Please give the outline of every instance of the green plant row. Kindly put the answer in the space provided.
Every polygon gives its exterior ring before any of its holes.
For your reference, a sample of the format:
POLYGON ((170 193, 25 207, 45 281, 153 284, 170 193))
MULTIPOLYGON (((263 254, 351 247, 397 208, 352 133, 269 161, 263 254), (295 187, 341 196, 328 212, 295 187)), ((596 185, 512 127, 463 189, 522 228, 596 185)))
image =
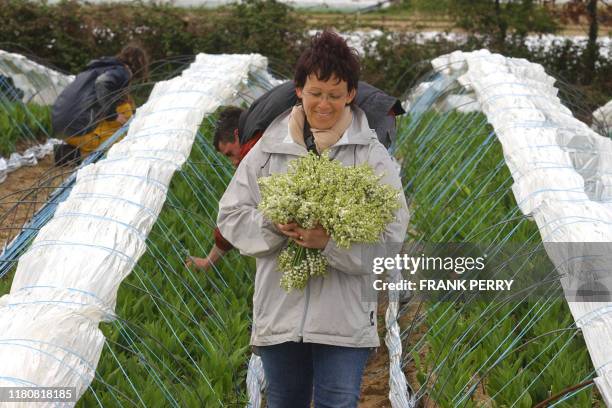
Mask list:
MULTIPOLYGON (((466 242, 496 244, 517 252, 517 279, 529 280, 540 289, 537 295, 523 295, 503 300, 466 299, 455 301, 426 302, 422 307, 425 311, 421 329, 425 334, 417 342, 414 327, 405 338, 408 360, 415 366, 417 382, 415 388, 442 407, 465 406, 529 407, 576 384, 591 378, 593 370, 585 344, 558 289, 558 280, 546 283, 532 276, 520 275, 530 272, 530 263, 550 272, 551 279, 556 273, 542 250, 538 259, 528 253, 520 254, 521 246, 539 247, 540 239, 536 224, 520 213, 511 190, 512 179, 503 159, 502 148, 485 116, 480 113, 463 114, 454 111, 447 113, 427 112, 406 117, 401 124, 399 154, 403 158, 406 192, 411 201, 413 239, 427 242, 466 242)), ((601 403, 592 387, 587 387, 559 406, 574 407, 590 407, 601 403)))
MULTIPOLYGON (((173 178, 166 203, 147 241, 147 251, 120 287, 116 309, 119 320, 100 325, 107 339, 91 388, 77 404, 82 407, 101 406, 108 407, 138 405, 150 407, 208 407, 242 405, 246 403, 245 389, 246 367, 249 356, 249 331, 254 265, 236 254, 227 257, 218 270, 205 272, 188 270, 185 265, 186 250, 202 257, 210 247, 218 200, 231 176, 229 163, 213 152, 210 143, 201 138, 196 141, 188 162, 173 178)), ((202 128, 203 134, 211 134, 208 122, 202 128)))
MULTIPOLYGON (((167 202, 147 241, 147 251, 120 287, 116 309, 119 320, 101 325, 107 340, 91 387, 78 404, 83 407, 98 406, 106 407, 140 405, 156 407, 177 406, 183 407, 244 405, 246 401, 244 382, 249 353, 248 339, 254 269, 252 262, 235 254, 225 260, 218 270, 205 273, 190 271, 184 266, 185 248, 200 256, 210 247, 218 200, 231 176, 229 164, 213 152, 209 142, 199 137, 186 165, 172 180, 167 202)), ((428 303, 424 322, 425 334, 417 344, 408 336, 405 347, 417 370, 418 386, 440 406, 477 406, 489 400, 499 406, 530 406, 591 376, 593 369, 580 334, 572 326, 571 316, 563 299, 538 299, 499 304, 488 302, 452 303, 428 303)), ((503 161, 501 148, 482 114, 428 114, 408 117, 401 123, 399 153, 403 160, 406 191, 411 200, 413 230, 419 231, 413 238, 432 242, 497 241, 507 238, 516 243, 537 241, 538 233, 534 223, 520 215, 510 190, 511 180, 503 161)), ((591 406, 599 401, 591 387, 576 394, 565 406, 591 406)), ((211 124, 207 121, 202 128, 203 135, 211 135, 211 124)))
POLYGON ((0 156, 6 157, 16 151, 17 143, 21 141, 27 142, 30 144, 44 142, 48 138, 51 133, 51 118, 50 107, 30 103, 26 104, 18 103, 10 103, 0 98, 0 156))

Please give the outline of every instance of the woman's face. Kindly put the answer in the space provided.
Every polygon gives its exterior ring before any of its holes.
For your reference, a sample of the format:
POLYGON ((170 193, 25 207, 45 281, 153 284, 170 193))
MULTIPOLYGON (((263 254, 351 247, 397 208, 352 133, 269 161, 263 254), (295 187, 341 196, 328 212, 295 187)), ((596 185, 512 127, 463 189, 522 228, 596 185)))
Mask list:
POLYGON ((296 94, 302 101, 303 107, 308 121, 311 127, 317 129, 329 129, 337 123, 343 113, 344 107, 352 101, 355 96, 355 90, 348 92, 347 81, 339 80, 334 76, 325 81, 320 80, 312 74, 307 77, 303 88, 296 88, 296 94))

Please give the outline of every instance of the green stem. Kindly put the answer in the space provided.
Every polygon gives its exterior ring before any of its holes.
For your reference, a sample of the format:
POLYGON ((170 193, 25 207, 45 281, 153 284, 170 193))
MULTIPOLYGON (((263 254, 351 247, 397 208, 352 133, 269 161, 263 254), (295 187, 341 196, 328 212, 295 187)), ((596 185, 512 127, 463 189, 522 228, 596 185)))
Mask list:
POLYGON ((304 248, 301 246, 292 241, 289 245, 293 245, 296 249, 292 264, 295 267, 299 266, 305 258, 304 248))

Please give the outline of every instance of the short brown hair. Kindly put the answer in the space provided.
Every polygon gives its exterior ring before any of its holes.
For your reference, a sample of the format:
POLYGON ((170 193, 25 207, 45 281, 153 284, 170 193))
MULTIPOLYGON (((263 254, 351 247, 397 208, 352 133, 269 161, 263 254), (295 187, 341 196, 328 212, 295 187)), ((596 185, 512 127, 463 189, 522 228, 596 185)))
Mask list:
POLYGON ((125 46, 122 49, 116 56, 116 58, 129 67, 132 72, 133 76, 144 81, 148 79, 148 73, 149 58, 147 52, 142 47, 137 44, 132 43, 125 46))
POLYGON ((216 124, 215 132, 213 138, 213 143, 214 147, 218 152, 219 148, 219 143, 230 143, 235 141, 236 139, 234 132, 238 127, 240 115, 243 111, 243 109, 233 106, 223 107, 216 124))
POLYGON ((325 81, 334 76, 340 80, 346 81, 349 92, 357 88, 360 74, 360 66, 358 52, 353 48, 349 47, 344 39, 336 33, 331 31, 326 30, 313 36, 309 47, 302 53, 297 62, 294 79, 297 88, 303 88, 307 78, 310 74, 315 74, 319 80, 325 81))

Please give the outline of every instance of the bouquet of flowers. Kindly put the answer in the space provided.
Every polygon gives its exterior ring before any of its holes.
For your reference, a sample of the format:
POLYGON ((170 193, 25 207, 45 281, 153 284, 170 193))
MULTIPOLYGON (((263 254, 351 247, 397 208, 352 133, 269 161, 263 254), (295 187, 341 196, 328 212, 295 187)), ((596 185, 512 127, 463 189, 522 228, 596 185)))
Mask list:
MULTIPOLYGON (((394 218, 394 213, 400 206, 399 196, 400 192, 390 186, 378 183, 383 175, 377 176, 367 163, 354 167, 344 167, 338 160, 332 160, 325 154, 320 157, 310 152, 308 155, 290 162, 287 173, 263 177, 258 180, 262 197, 258 209, 268 218, 275 223, 284 224, 294 222, 303 228, 308 229, 321 225, 340 248, 349 248, 352 243, 370 243, 377 242, 385 228, 394 218)), ((290 241, 288 245, 280 254, 277 261, 280 270, 283 274, 280 284, 285 290, 304 289, 310 277, 326 275, 327 261, 319 249, 309 249, 290 241)))

